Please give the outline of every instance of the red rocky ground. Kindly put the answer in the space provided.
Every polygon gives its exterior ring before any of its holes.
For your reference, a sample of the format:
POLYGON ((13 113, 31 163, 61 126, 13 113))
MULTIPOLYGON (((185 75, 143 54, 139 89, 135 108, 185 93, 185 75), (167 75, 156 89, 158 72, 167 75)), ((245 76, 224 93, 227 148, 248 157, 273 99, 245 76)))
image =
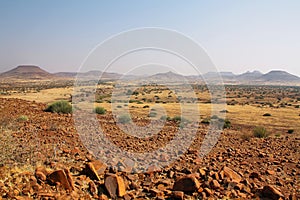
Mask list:
MULTIPOLYGON (((85 148, 77 134, 71 114, 60 114, 44 112, 45 104, 15 99, 0 99, 1 154, 0 185, 0 199, 157 199, 300 199, 300 136, 295 134, 288 134, 277 137, 241 139, 242 130, 238 131, 233 128, 225 130, 221 135, 217 144, 207 156, 200 160, 197 150, 205 136, 207 125, 200 125, 196 139, 190 148, 178 160, 166 167, 156 170, 151 166, 142 173, 131 173, 137 166, 129 167, 124 160, 111 159, 111 163, 103 163, 95 159, 85 148), (117 164, 116 167, 107 167, 107 164, 117 164), (19 116, 27 116, 28 120, 23 118, 19 116)), ((110 113, 103 116, 98 116, 100 123, 106 131, 106 136, 115 144, 127 151, 143 152, 159 148, 168 143, 174 136, 174 131, 178 130, 176 122, 168 122, 161 133, 147 139, 137 139, 131 136, 126 136, 116 126, 110 113)), ((165 155, 159 158, 163 162, 175 155, 165 155)), ((112 150, 109 155, 117 153, 112 150)), ((143 124, 147 121, 139 121, 143 124)))

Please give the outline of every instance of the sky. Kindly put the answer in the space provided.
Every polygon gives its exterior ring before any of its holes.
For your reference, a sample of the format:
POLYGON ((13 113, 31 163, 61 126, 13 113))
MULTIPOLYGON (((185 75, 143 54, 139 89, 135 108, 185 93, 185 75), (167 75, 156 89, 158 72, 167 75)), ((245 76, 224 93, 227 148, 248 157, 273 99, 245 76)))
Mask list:
MULTIPOLYGON (((231 71, 237 74, 249 71, 258 70, 264 73, 277 69, 284 70, 296 75, 300 76, 300 0, 253 0, 249 1, 237 0, 212 0, 208 1, 196 0, 183 1, 177 0, 138 0, 118 1, 90 0, 86 1, 80 0, 0 0, 0 72, 6 71, 22 64, 34 64, 50 72, 69 71, 77 71, 92 50, 99 44, 112 36, 128 30, 146 27, 155 27, 173 30, 185 35, 199 44, 206 52, 219 71, 231 71)), ((97 69, 99 63, 95 62, 85 70, 97 69)), ((191 69, 183 68, 186 74, 193 73, 191 69)), ((112 71, 124 72, 125 68, 119 68, 112 71)))

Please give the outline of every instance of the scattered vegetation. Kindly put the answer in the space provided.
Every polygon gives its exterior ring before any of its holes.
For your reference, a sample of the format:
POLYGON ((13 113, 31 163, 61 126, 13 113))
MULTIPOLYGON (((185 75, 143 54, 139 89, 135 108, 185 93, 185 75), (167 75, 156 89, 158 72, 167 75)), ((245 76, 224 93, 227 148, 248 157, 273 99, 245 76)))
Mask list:
POLYGON ((101 115, 106 113, 106 109, 102 107, 99 107, 99 106, 95 108, 94 111, 95 113, 100 114, 101 114, 101 115))
POLYGON ((253 136, 259 138, 264 138, 268 137, 268 133, 266 129, 264 127, 260 126, 256 127, 255 127, 253 131, 253 136))
POLYGON ((127 114, 125 114, 118 117, 118 122, 124 124, 129 123, 131 121, 131 117, 127 114))
POLYGON ((246 132, 242 134, 241 137, 243 140, 248 141, 254 136, 250 133, 248 132, 246 132))
POLYGON ((72 113, 72 106, 69 102, 65 101, 59 101, 55 102, 49 105, 45 110, 46 112, 61 113, 65 114, 68 113, 72 113))
MULTIPOLYGON (((231 127, 231 123, 229 119, 225 119, 224 122, 223 126, 224 129, 229 128, 231 127)), ((223 122, 222 120, 224 119, 219 119, 220 122, 223 122)))
POLYGON ((171 121, 173 119, 171 117, 167 116, 164 115, 163 117, 162 115, 160 119, 162 120, 171 121))
MULTIPOLYGON (((209 117, 202 120, 201 123, 204 124, 210 124, 212 121, 213 119, 214 123, 216 123, 222 125, 223 123, 223 127, 224 129, 226 128, 230 128, 231 126, 231 121, 228 119, 219 118, 217 115, 213 115, 210 119, 209 117)), ((220 126, 219 127, 220 129, 220 126)))
POLYGON ((294 130, 293 129, 289 129, 288 132, 290 134, 294 133, 294 130))
POLYGON ((189 120, 183 117, 179 116, 175 116, 170 120, 177 122, 189 122, 189 120))
POLYGON ((156 117, 157 115, 157 113, 155 112, 150 112, 149 115, 149 117, 156 117))
POLYGON ((206 124, 210 124, 210 118, 206 118, 202 120, 201 123, 206 124))
POLYGON ((17 121, 27 121, 28 119, 29 118, 25 115, 22 115, 18 117, 17 121))
POLYGON ((279 134, 275 134, 275 137, 280 137, 282 135, 279 134))

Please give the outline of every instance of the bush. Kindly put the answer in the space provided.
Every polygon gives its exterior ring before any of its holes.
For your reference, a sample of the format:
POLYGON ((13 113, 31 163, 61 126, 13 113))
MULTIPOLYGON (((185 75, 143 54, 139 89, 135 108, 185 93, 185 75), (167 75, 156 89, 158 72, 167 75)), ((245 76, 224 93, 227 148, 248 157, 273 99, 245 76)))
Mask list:
POLYGON ((145 106, 142 107, 144 108, 149 108, 149 105, 145 105, 145 106))
POLYGON ((122 115, 118 117, 118 122, 124 124, 129 123, 131 119, 131 117, 129 115, 125 114, 126 115, 122 115))
POLYGON ((294 130, 293 129, 289 129, 288 132, 290 134, 294 133, 294 130))
POLYGON ((47 112, 57 113, 61 113, 65 114, 68 113, 72 113, 72 106, 69 102, 65 101, 58 101, 56 102, 55 102, 49 105, 45 110, 47 112))
POLYGON ((263 116, 271 116, 271 114, 270 113, 267 113, 263 114, 263 116))
POLYGON ((149 117, 156 117, 157 115, 157 113, 155 112, 150 112, 149 115, 149 117))
POLYGON ((250 140, 252 136, 251 133, 243 133, 241 136, 242 139, 246 141, 249 141, 250 140))
POLYGON ((253 131, 253 136, 259 138, 264 138, 268 137, 268 135, 267 131, 264 127, 258 126, 259 127, 255 127, 253 131))
POLYGON ((162 120, 171 121, 172 120, 171 117, 167 116, 161 116, 160 119, 162 120))
POLYGON ((17 120, 20 121, 27 121, 28 119, 29 118, 25 115, 20 115, 22 116, 19 116, 17 120))
POLYGON ((220 113, 229 113, 229 111, 227 110, 221 110, 220 113))
POLYGON ((102 107, 96 107, 94 110, 95 113, 100 114, 105 114, 106 113, 106 109, 102 107))
POLYGON ((189 120, 183 117, 179 116, 174 116, 172 119, 173 121, 178 122, 189 122, 189 120))
POLYGON ((229 119, 225 119, 224 122, 223 128, 225 129, 226 128, 230 128, 231 126, 231 121, 230 123, 229 119))
POLYGON ((210 118, 206 118, 202 120, 201 123, 206 124, 210 124, 210 118))

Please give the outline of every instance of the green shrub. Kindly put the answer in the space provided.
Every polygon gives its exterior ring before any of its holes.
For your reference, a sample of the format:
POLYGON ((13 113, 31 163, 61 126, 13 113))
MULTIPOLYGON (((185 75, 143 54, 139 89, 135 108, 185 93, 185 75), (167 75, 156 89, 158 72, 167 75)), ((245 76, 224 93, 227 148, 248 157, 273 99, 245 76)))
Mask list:
POLYGON ((160 119, 162 120, 171 121, 172 120, 171 117, 167 116, 161 116, 160 119))
POLYGON ((210 118, 206 118, 202 120, 201 123, 206 124, 210 124, 210 118))
POLYGON ((59 113, 64 113, 64 114, 68 113, 72 113, 72 106, 69 102, 65 101, 58 101, 56 102, 55 102, 49 105, 45 110, 46 112, 59 113))
POLYGON ((156 117, 157 115, 157 113, 155 112, 150 112, 149 115, 149 117, 156 117))
POLYGON ((149 105, 145 105, 145 106, 142 107, 144 108, 149 108, 149 105))
POLYGON ((289 129, 288 132, 290 134, 294 133, 294 130, 293 129, 289 129))
POLYGON ((271 116, 271 114, 270 113, 267 113, 263 114, 263 116, 271 116))
POLYGON ((125 114, 126 115, 122 115, 118 117, 118 122, 124 124, 129 123, 131 119, 131 117, 129 115, 125 114))
POLYGON ((223 128, 225 129, 226 128, 230 128, 231 127, 231 123, 229 119, 225 119, 224 122, 223 128))
POLYGON ((100 114, 105 114, 106 113, 106 109, 102 107, 96 107, 94 110, 95 113, 100 114))
POLYGON ((172 119, 172 121, 179 122, 189 122, 189 120, 183 117, 179 116, 174 116, 172 119))
POLYGON ((256 127, 255 127, 253 131, 253 136, 259 138, 264 138, 268 137, 268 135, 267 131, 264 127, 260 126, 256 127))
POLYGON ((20 121, 27 121, 28 119, 29 118, 25 115, 20 115, 22 116, 19 116, 17 120, 20 121))

